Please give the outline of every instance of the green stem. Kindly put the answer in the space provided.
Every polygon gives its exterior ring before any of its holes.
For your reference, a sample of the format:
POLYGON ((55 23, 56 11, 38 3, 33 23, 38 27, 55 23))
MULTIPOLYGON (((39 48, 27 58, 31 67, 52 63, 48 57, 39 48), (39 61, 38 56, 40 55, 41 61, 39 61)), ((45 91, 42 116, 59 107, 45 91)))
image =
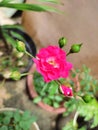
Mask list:
POLYGON ((59 85, 63 84, 59 81, 61 80, 53 80, 59 85))
POLYGON ((78 111, 77 113, 76 111, 73 121, 73 125, 76 129, 77 125, 77 119, 79 115, 78 111))
POLYGON ((22 76, 20 77, 28 75, 32 75, 34 73, 24 73, 20 75, 22 76))
POLYGON ((26 54, 32 58, 36 58, 29 53, 29 52, 25 51, 26 54))
POLYGON ((66 54, 67 57, 70 53, 71 55, 70 51, 66 54))

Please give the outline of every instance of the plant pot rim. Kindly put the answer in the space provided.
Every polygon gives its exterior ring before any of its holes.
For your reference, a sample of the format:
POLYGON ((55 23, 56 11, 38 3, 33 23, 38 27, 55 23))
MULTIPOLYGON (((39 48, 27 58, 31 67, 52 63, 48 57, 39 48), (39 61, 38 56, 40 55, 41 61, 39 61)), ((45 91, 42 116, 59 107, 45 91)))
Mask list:
MULTIPOLYGON (((21 112, 19 113, 23 113, 23 111, 17 108, 7 107, 5 108, 0 108, 0 112, 5 111, 16 111, 17 109, 21 112)), ((33 122, 32 125, 35 125, 33 126, 37 129, 35 130, 40 130, 36 122, 33 122)))
MULTIPOLYGON (((45 110, 51 112, 55 113, 56 114, 60 114, 66 111, 65 107, 62 106, 58 108, 53 108, 55 107, 49 106, 50 105, 43 103, 45 102, 40 101, 37 103, 38 105, 39 106, 45 110)), ((31 74, 27 76, 27 88, 30 98, 32 99, 38 96, 38 95, 34 87, 33 82, 33 74, 31 74)), ((29 71, 29 73, 34 73, 35 69, 36 71, 36 67, 35 62, 31 67, 29 71)))

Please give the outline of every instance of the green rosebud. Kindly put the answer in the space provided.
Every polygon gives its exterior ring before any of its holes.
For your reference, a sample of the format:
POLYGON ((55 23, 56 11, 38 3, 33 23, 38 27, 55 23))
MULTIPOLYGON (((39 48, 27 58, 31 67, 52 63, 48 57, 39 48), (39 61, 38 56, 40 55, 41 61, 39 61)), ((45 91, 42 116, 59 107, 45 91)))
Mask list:
POLYGON ((21 77, 21 73, 17 71, 13 71, 10 76, 10 78, 12 78, 14 80, 19 80, 21 77))
POLYGON ((83 100, 87 103, 91 101, 93 98, 91 95, 87 94, 83 96, 83 100))
POLYGON ((16 49, 20 52, 25 52, 26 50, 25 44, 21 41, 18 41, 16 47, 16 49))
POLYGON ((78 53, 80 51, 82 44, 83 43, 79 44, 74 44, 71 46, 70 53, 78 53))
POLYGON ((59 46, 60 48, 64 47, 67 43, 67 39, 64 37, 63 37, 59 39, 59 46))

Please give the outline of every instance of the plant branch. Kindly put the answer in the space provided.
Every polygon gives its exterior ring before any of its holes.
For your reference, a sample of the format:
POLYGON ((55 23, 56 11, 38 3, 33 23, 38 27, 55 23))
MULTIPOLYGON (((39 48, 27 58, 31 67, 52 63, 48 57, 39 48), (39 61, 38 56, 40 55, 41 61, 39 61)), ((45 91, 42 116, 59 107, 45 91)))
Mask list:
POLYGON ((34 56, 29 53, 30 52, 25 51, 26 54, 32 58, 36 58, 34 56))
POLYGON ((77 119, 79 115, 78 111, 77 113, 76 111, 73 121, 73 125, 76 129, 77 125, 77 119))

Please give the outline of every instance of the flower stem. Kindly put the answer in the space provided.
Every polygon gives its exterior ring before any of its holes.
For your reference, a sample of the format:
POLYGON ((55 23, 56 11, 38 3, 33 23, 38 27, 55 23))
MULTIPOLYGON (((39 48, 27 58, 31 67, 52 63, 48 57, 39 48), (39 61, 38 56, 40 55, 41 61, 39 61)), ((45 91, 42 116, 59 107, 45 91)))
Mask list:
POLYGON ((67 57, 70 53, 70 50, 66 55, 67 57))
POLYGON ((77 127, 77 119, 79 114, 80 113, 76 112, 73 120, 73 126, 76 127, 77 127))
POLYGON ((32 58, 34 58, 34 56, 29 53, 30 52, 25 51, 26 54, 32 58))
POLYGON ((32 75, 32 73, 24 73, 20 75, 22 76, 20 77, 28 75, 32 75))
POLYGON ((59 81, 61 80, 53 80, 59 85, 63 84, 59 81))

